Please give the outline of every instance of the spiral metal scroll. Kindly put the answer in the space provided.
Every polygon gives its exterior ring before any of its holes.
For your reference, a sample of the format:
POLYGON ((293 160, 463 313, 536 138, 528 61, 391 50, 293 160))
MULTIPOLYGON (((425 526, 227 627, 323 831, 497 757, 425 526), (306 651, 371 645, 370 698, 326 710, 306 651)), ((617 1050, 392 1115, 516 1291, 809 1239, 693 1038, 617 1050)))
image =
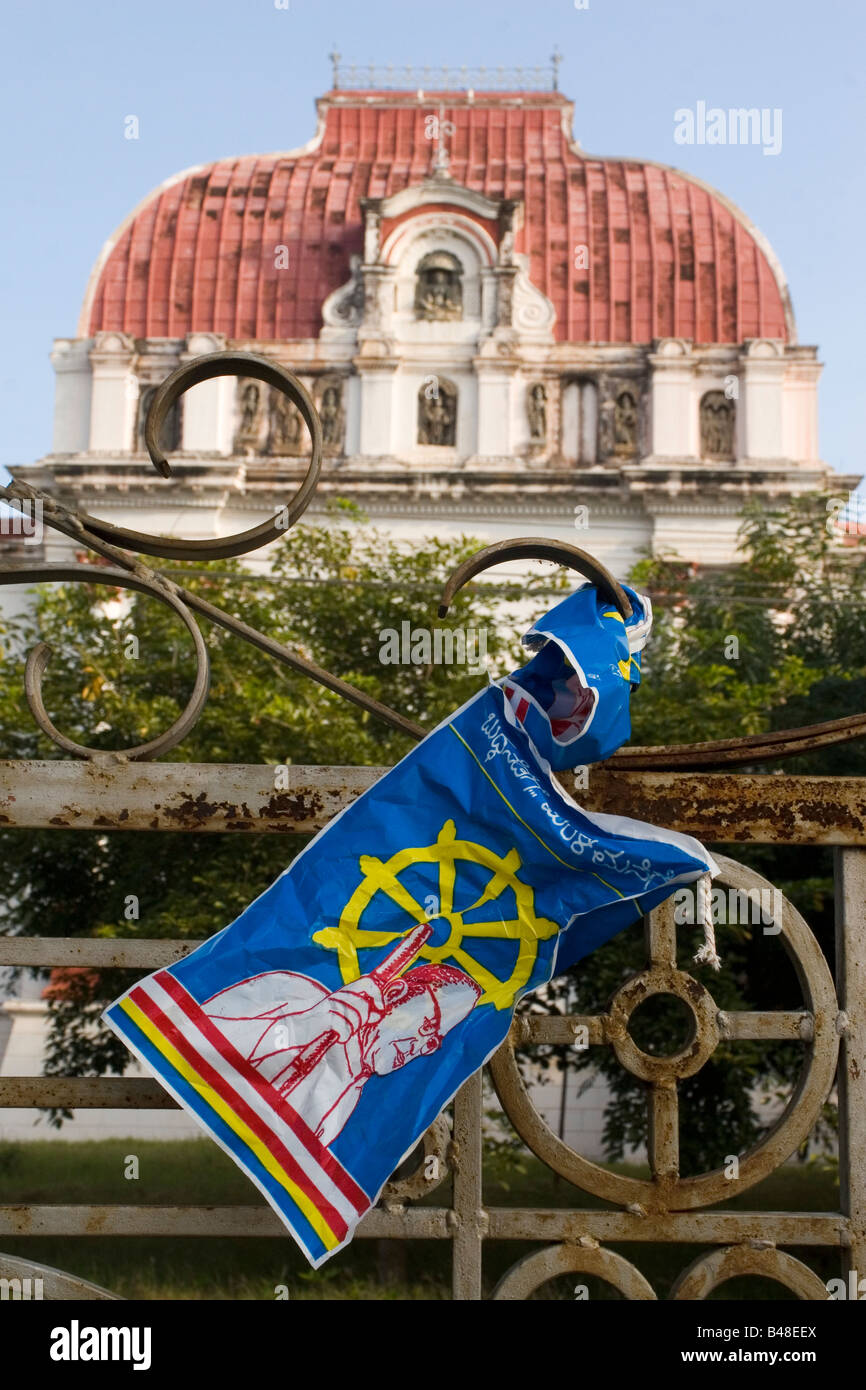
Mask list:
MULTIPOLYGON (((314 403, 298 378, 269 359, 251 353, 226 351, 204 355, 174 370, 158 389, 146 417, 145 442, 156 472, 168 479, 172 470, 159 446, 160 430, 169 410, 186 390, 199 383, 224 375, 255 378, 282 392, 296 406, 309 431, 311 448, 308 469, 296 493, 274 518, 230 537, 200 540, 159 537, 115 526, 84 513, 74 513, 49 496, 19 481, 0 487, 0 500, 42 503, 44 521, 115 566, 110 579, 104 567, 0 564, 0 584, 67 579, 134 588, 165 601, 180 616, 193 637, 197 666, 194 688, 186 708, 170 728, 150 742, 112 753, 94 749, 63 736, 47 716, 41 694, 41 679, 50 653, 41 645, 29 656, 26 681, 27 699, 37 724, 57 745, 74 756, 98 760, 115 758, 152 759, 176 746, 194 725, 206 701, 208 677, 207 658, 193 612, 225 628, 281 663, 310 678, 408 736, 420 741, 429 731, 289 647, 256 630, 145 565, 137 556, 148 555, 173 560, 217 559, 243 555, 281 538, 302 516, 314 495, 321 468, 323 430, 314 403)), ((735 739, 660 747, 629 747, 608 760, 607 766, 619 769, 692 770, 777 759, 866 736, 866 713, 803 728, 735 739)), ((543 558, 576 571, 598 586, 625 618, 632 612, 628 597, 609 571, 590 554, 561 541, 526 537, 485 547, 454 571, 442 593, 439 616, 444 616, 458 589, 493 565, 516 559, 543 558)))
POLYGON ((79 758, 145 760, 180 742, 194 726, 206 704, 209 687, 209 661, 202 634, 187 608, 169 591, 137 575, 130 575, 119 569, 77 564, 36 566, 18 573, 27 581, 47 580, 81 582, 133 589, 152 596, 165 603, 179 615, 193 639, 196 661, 196 677, 192 694, 182 714, 163 734, 143 744, 106 754, 103 750, 94 749, 70 739, 57 729, 49 718, 42 699, 42 678, 53 651, 47 643, 40 643, 29 653, 25 668, 25 693, 28 705, 40 729, 59 747, 79 758))
POLYGON ((306 475, 291 502, 272 520, 230 537, 207 540, 155 537, 111 525, 85 514, 80 517, 91 534, 105 541, 122 545, 135 552, 176 560, 220 559, 243 555, 281 538, 305 511, 317 487, 322 460, 322 434, 320 418, 311 398, 298 378, 278 365, 255 354, 239 352, 218 352, 202 356, 176 369, 159 387, 149 408, 145 425, 145 444, 156 471, 165 479, 171 477, 171 469, 159 445, 162 426, 169 412, 185 391, 198 384, 222 376, 242 376, 259 380, 282 392, 297 408, 310 434, 311 453, 306 475))

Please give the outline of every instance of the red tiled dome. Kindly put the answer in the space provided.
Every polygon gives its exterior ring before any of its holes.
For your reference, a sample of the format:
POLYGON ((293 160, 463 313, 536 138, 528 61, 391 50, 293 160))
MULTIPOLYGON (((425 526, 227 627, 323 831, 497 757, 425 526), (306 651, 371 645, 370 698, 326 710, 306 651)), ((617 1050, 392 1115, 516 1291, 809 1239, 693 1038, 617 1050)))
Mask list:
POLYGON ((430 95, 425 101, 410 93, 338 91, 320 100, 318 134, 306 147, 287 153, 224 159, 184 172, 162 185, 133 212, 106 245, 88 288, 78 333, 119 330, 137 337, 180 337, 195 331, 224 333, 230 339, 278 340, 316 337, 321 327, 321 304, 350 274, 349 255, 362 252, 361 198, 389 196, 430 176, 433 145, 425 136, 425 118, 441 105, 457 129, 448 141, 451 178, 490 197, 523 200, 525 217, 515 248, 530 255, 529 277, 555 304, 558 341, 646 344, 659 337, 685 337, 700 343, 736 343, 755 336, 794 340, 793 318, 781 271, 769 246, 738 209, 721 195, 686 174, 651 162, 586 156, 570 137, 572 106, 560 93, 430 95), (575 246, 588 247, 588 269, 573 269, 575 246), (289 269, 275 269, 275 248, 289 248, 289 269))

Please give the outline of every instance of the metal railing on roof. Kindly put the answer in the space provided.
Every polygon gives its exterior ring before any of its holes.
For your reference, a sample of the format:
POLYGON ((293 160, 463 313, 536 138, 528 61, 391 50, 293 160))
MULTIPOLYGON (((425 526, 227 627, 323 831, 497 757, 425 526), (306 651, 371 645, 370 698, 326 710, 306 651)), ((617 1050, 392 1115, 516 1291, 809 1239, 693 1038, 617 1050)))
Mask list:
POLYGON ((524 66, 481 66, 350 64, 343 64, 339 53, 331 53, 333 90, 456 91, 558 91, 558 72, 561 56, 555 50, 548 65, 524 66))

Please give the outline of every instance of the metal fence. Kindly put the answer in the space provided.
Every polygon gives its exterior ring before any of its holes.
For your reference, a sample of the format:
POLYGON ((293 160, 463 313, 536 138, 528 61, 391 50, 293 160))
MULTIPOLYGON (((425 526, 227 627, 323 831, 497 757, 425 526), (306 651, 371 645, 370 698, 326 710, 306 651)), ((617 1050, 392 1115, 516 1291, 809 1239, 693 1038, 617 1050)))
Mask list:
MULTIPOLYGON (((646 967, 620 986, 603 1014, 587 1018, 519 1016, 489 1068, 504 1111, 528 1147, 553 1171, 606 1206, 549 1210, 487 1207, 483 1201, 481 1077, 474 1076, 454 1099, 452 1128, 441 1118, 424 1138, 425 1159, 413 1174, 393 1181, 358 1230, 361 1238, 451 1240, 455 1299, 480 1298, 484 1243, 508 1239, 544 1247, 518 1262, 497 1286, 496 1298, 521 1298, 560 1273, 598 1275, 632 1299, 656 1297, 644 1276, 611 1245, 669 1242, 710 1247, 675 1282, 673 1298, 702 1298, 735 1274, 756 1273, 782 1282, 803 1298, 825 1299, 828 1288, 785 1248, 831 1246, 840 1252, 842 1276, 866 1268, 866 779, 708 774, 703 769, 744 765, 827 746, 866 734, 866 714, 808 727, 700 744, 624 749, 595 772, 579 800, 590 809, 635 816, 717 843, 829 845, 836 848, 836 979, 803 917, 783 899, 779 936, 799 979, 803 1002, 788 1012, 725 1012, 696 977, 677 967, 675 925, 670 903, 653 913, 646 925, 646 967), (608 1047, 646 1089, 649 1179, 640 1181, 589 1161, 557 1138, 533 1106, 516 1064, 515 1049, 534 1044, 573 1045, 579 1028, 591 1047, 608 1047), (740 1159, 736 1179, 721 1171, 680 1178, 678 1084, 704 1066, 717 1048, 746 1040, 787 1040, 803 1046, 801 1079, 770 1131, 740 1159), (835 1083, 839 1098, 841 1210, 811 1213, 713 1210, 776 1170, 808 1138, 835 1083), (658 994, 675 995, 690 1013, 691 1033, 679 1053, 658 1057, 638 1048, 628 1026, 638 1004, 658 994), (450 1178, 449 1205, 414 1204, 450 1178)), ((378 778, 383 769, 290 767, 288 786, 276 791, 272 767, 149 762, 178 744, 194 725, 207 699, 209 657, 194 615, 215 623, 412 737, 426 731, 296 651, 238 620, 141 561, 141 554, 182 561, 241 555, 282 538, 313 497, 322 461, 322 425, 305 387, 275 362, 252 354, 227 352, 202 357, 174 371, 156 392, 148 412, 144 439, 157 472, 166 479, 172 471, 158 444, 161 425, 186 388, 219 375, 253 377, 284 393, 300 411, 310 433, 311 459, 297 492, 275 517, 237 536, 193 541, 142 535, 72 511, 19 481, 0 489, 0 496, 38 511, 48 525, 100 557, 103 564, 0 562, 0 585, 62 580, 135 589, 169 606, 185 624, 196 654, 196 682, 188 704, 170 728, 148 743, 110 755, 67 738, 50 722, 40 688, 50 652, 41 644, 29 654, 24 677, 28 703, 38 727, 73 760, 0 762, 0 828, 309 834, 378 778)), ((285 1236, 284 1228, 268 1206, 182 1207, 5 1204, 0 1207, 0 1236, 285 1236)), ((0 936, 0 966, 126 968, 149 972, 195 949, 192 941, 23 938, 0 936)), ((0 1107, 174 1108, 175 1103, 155 1081, 139 1078, 40 1077, 0 1079, 0 1107)), ((580 571, 627 617, 630 600, 605 568, 575 546, 533 538, 489 546, 457 569, 442 590, 440 618, 461 586, 502 560, 546 558, 580 571)), ((49 1296, 110 1296, 64 1274, 35 1268, 49 1296)), ((746 866, 724 859, 722 881, 737 889, 766 891, 772 887, 746 866)), ((0 1277, 19 1278, 27 1264, 0 1255, 0 1277)))
MULTIPOLYGON (((676 967, 676 931, 670 902, 652 914, 646 925, 647 965, 616 992, 605 1013, 590 1017, 519 1015, 489 1070, 506 1115, 529 1148, 560 1177, 609 1206, 541 1210, 485 1205, 483 1192, 481 1075, 464 1084, 453 1105, 453 1127, 443 1118, 428 1131, 417 1171, 388 1185, 378 1206, 360 1225, 358 1238, 448 1240, 452 1245, 454 1298, 480 1299, 484 1244, 505 1239, 542 1247, 516 1263, 495 1289, 496 1299, 521 1299, 558 1274, 597 1275, 633 1300, 657 1297, 642 1273, 611 1245, 660 1242, 707 1246, 707 1251, 681 1272, 670 1297, 699 1300, 733 1276, 751 1273, 777 1280, 805 1299, 827 1299, 826 1284, 784 1247, 833 1247, 840 1252, 840 1276, 866 1269, 866 934, 866 779, 610 772, 601 769, 581 797, 588 808, 640 816, 712 842, 833 845, 836 850, 836 980, 806 921, 783 899, 779 940, 796 968, 803 1004, 792 1011, 724 1012, 700 980, 676 967), (619 1062, 646 1085, 649 1179, 640 1180, 589 1161, 560 1140, 533 1106, 517 1066, 515 1050, 534 1043, 573 1044, 580 1027, 592 1048, 613 1047, 619 1062), (740 1159, 736 1180, 721 1171, 680 1178, 678 1083, 704 1066, 718 1045, 749 1039, 795 1041, 803 1046, 800 1082, 770 1131, 740 1159), (714 1206, 748 1190, 791 1156, 812 1131, 835 1080, 838 1089, 841 1191, 840 1210, 824 1212, 713 1211, 714 1206), (638 1049, 627 1028, 632 1010, 651 994, 675 994, 690 1012, 692 1034, 679 1053, 660 1057, 638 1049), (451 1177, 451 1201, 440 1205, 415 1204, 451 1177)), ((0 826, 30 828, 304 834, 314 831, 380 776, 383 769, 291 767, 288 787, 275 792, 273 768, 182 763, 99 766, 82 761, 0 763, 0 826)), ((264 1204, 237 1207, 60 1205, 0 1205, 0 1241, 3 1236, 286 1236, 278 1217, 264 1204)), ((124 967, 144 972, 170 964, 196 947, 192 941, 6 938, 0 939, 0 965, 124 967)), ((0 1079, 0 1106, 174 1109, 175 1103, 155 1081, 141 1078, 26 1077, 0 1079)), ((748 891, 771 887, 759 874, 723 858, 721 883, 748 891)), ((21 1266, 0 1260, 0 1274, 21 1266)))

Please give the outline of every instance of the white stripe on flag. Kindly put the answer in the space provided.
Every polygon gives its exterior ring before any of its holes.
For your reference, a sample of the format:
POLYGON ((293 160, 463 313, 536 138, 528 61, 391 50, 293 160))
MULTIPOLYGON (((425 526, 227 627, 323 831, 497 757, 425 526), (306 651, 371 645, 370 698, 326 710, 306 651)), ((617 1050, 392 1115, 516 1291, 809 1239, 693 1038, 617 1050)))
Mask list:
POLYGON ((158 982, 153 976, 137 986, 152 999, 183 1035, 195 1052, 235 1088, 259 1118, 284 1146, 320 1192, 342 1216, 351 1230, 357 1223, 360 1214, 310 1152, 292 1128, 268 1104, 214 1046, 158 982))

